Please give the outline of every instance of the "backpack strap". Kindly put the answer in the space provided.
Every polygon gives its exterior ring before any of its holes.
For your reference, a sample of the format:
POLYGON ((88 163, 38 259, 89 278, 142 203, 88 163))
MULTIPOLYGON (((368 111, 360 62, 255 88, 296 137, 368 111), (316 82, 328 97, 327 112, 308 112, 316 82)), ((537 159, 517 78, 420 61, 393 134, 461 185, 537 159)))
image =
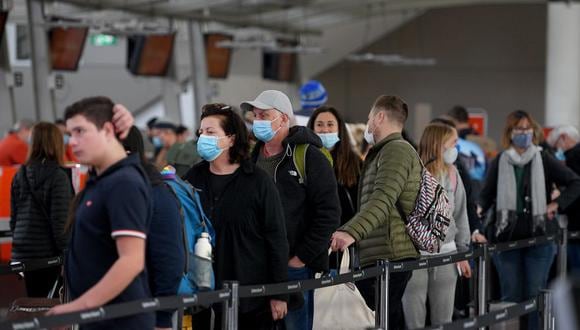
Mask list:
MULTIPOLYGON (((407 141, 403 139, 398 139, 390 142, 388 143, 397 142, 398 142, 406 144, 411 147, 418 159, 422 168, 422 170, 426 170, 425 164, 423 162, 419 154, 415 148, 407 141)), ((407 224, 407 216, 398 200, 395 203, 396 208, 404 223, 407 224)))
POLYGON ((189 241, 186 233, 185 224, 185 213, 183 209, 182 203, 181 203, 177 194, 173 186, 166 182, 170 179, 164 178, 164 184, 169 191, 170 191, 174 198, 179 209, 181 229, 182 235, 182 240, 184 247, 185 253, 184 274, 186 274, 189 268, 189 241))
MULTIPOLYGON (((306 171, 305 167, 307 150, 310 144, 298 144, 294 146, 293 155, 293 161, 296 168, 298 172, 301 183, 306 185, 306 171)), ((332 156, 329 150, 323 147, 319 148, 322 153, 327 159, 333 168, 334 162, 332 156)))
POLYGON ((306 172, 305 168, 306 158, 306 152, 310 144, 298 144, 294 146, 293 155, 293 161, 296 168, 298 172, 299 178, 299 182, 302 184, 306 184, 306 172))

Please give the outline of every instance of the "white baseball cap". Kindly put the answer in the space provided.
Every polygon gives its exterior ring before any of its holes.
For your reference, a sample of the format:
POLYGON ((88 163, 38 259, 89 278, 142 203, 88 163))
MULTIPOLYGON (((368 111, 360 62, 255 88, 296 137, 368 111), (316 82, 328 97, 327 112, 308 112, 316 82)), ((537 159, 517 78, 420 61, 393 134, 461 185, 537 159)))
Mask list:
POLYGON ((251 111, 256 108, 263 110, 274 109, 279 111, 287 115, 292 123, 294 116, 293 112, 292 105, 287 95, 279 91, 275 90, 266 90, 261 93, 256 97, 254 101, 245 101, 239 106, 245 111, 251 111))

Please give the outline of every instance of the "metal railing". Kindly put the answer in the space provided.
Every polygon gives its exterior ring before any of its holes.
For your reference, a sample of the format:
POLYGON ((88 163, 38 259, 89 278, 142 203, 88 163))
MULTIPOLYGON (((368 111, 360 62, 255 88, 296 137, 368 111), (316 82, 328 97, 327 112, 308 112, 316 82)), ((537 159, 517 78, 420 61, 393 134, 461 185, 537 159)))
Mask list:
MULTIPOLYGON (((142 313, 162 310, 181 309, 194 306, 207 306, 218 303, 223 303, 223 320, 222 329, 231 330, 237 329, 239 299, 264 296, 270 296, 312 290, 376 277, 378 303, 375 322, 376 329, 388 329, 388 316, 389 278, 392 273, 435 267, 473 259, 477 261, 477 273, 476 316, 435 327, 435 329, 451 329, 482 328, 537 311, 541 312, 544 329, 548 330, 553 329, 554 319, 552 312, 549 292, 545 291, 539 297, 511 306, 499 311, 489 312, 487 292, 489 280, 488 275, 491 256, 496 253, 550 243, 558 243, 562 254, 567 248, 568 237, 576 238, 580 236, 580 232, 569 233, 562 231, 558 234, 505 243, 476 245, 473 250, 403 262, 390 262, 386 260, 379 260, 376 265, 335 276, 273 284, 240 286, 237 282, 226 282, 222 290, 200 293, 190 296, 160 297, 110 305, 104 307, 73 313, 33 318, 29 320, 0 323, 0 329, 38 329, 100 321, 142 313)), ((62 262, 62 258, 58 257, 0 267, 0 274, 12 273, 54 266, 62 262)), ((566 273, 566 263, 559 259, 559 273, 566 273)))

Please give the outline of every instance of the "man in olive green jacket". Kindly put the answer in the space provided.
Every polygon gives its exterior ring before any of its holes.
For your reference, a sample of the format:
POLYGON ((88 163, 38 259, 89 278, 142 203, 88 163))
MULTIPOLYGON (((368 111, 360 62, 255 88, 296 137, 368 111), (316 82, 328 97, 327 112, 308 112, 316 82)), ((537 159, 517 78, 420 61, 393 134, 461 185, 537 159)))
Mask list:
MULTIPOLYGON (((374 265, 378 259, 387 259, 391 261, 401 261, 418 258, 419 254, 406 231, 405 224, 398 209, 402 210, 406 216, 412 211, 419 191, 422 167, 419 158, 412 146, 403 140, 401 133, 408 114, 407 104, 399 97, 382 95, 376 100, 369 114, 365 138, 369 143, 374 145, 370 150, 364 162, 359 188, 358 213, 348 222, 333 234, 331 247, 335 250, 344 250, 353 243, 357 242, 361 266, 374 265)), ((404 321, 401 300, 412 272, 400 272, 390 274, 389 285, 389 329, 404 329, 404 321)), ((368 279, 356 283, 367 304, 375 310, 375 279, 368 279)))

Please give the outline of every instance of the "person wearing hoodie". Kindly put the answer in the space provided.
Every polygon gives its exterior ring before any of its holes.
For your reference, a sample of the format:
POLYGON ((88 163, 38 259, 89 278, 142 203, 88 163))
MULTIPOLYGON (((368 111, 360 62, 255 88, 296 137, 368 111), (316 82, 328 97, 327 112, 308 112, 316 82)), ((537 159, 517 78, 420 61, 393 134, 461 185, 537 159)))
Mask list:
MULTIPOLYGON (((300 126, 294 126, 295 122, 291 103, 287 96, 280 91, 268 90, 258 95, 254 101, 243 102, 240 107, 245 111, 253 111, 255 118, 252 130, 258 141, 252 153, 252 160, 272 177, 283 201, 289 247, 288 280, 301 280, 313 277, 313 272, 328 271, 328 252, 331 235, 338 226, 340 219, 340 204, 337 192, 337 184, 331 164, 321 150, 322 143, 319 137, 310 129, 300 126), (305 174, 303 178, 295 163, 294 156, 297 145, 307 144, 304 164, 305 174)), ((313 318, 313 292, 305 292, 303 307, 289 312, 286 318, 286 329, 311 329, 313 318)))
MULTIPOLYGON (((11 191, 11 207, 10 228, 13 233, 13 243, 11 257, 12 261, 22 261, 34 259, 62 256, 67 243, 64 228, 68 212, 68 207, 73 195, 71 182, 68 175, 63 167, 63 158, 64 149, 63 136, 56 125, 42 121, 34 126, 32 132, 32 146, 27 161, 17 172, 12 182, 11 191)), ((60 265, 39 270, 24 272, 26 289, 28 297, 46 297, 51 289, 60 273, 60 265)))

